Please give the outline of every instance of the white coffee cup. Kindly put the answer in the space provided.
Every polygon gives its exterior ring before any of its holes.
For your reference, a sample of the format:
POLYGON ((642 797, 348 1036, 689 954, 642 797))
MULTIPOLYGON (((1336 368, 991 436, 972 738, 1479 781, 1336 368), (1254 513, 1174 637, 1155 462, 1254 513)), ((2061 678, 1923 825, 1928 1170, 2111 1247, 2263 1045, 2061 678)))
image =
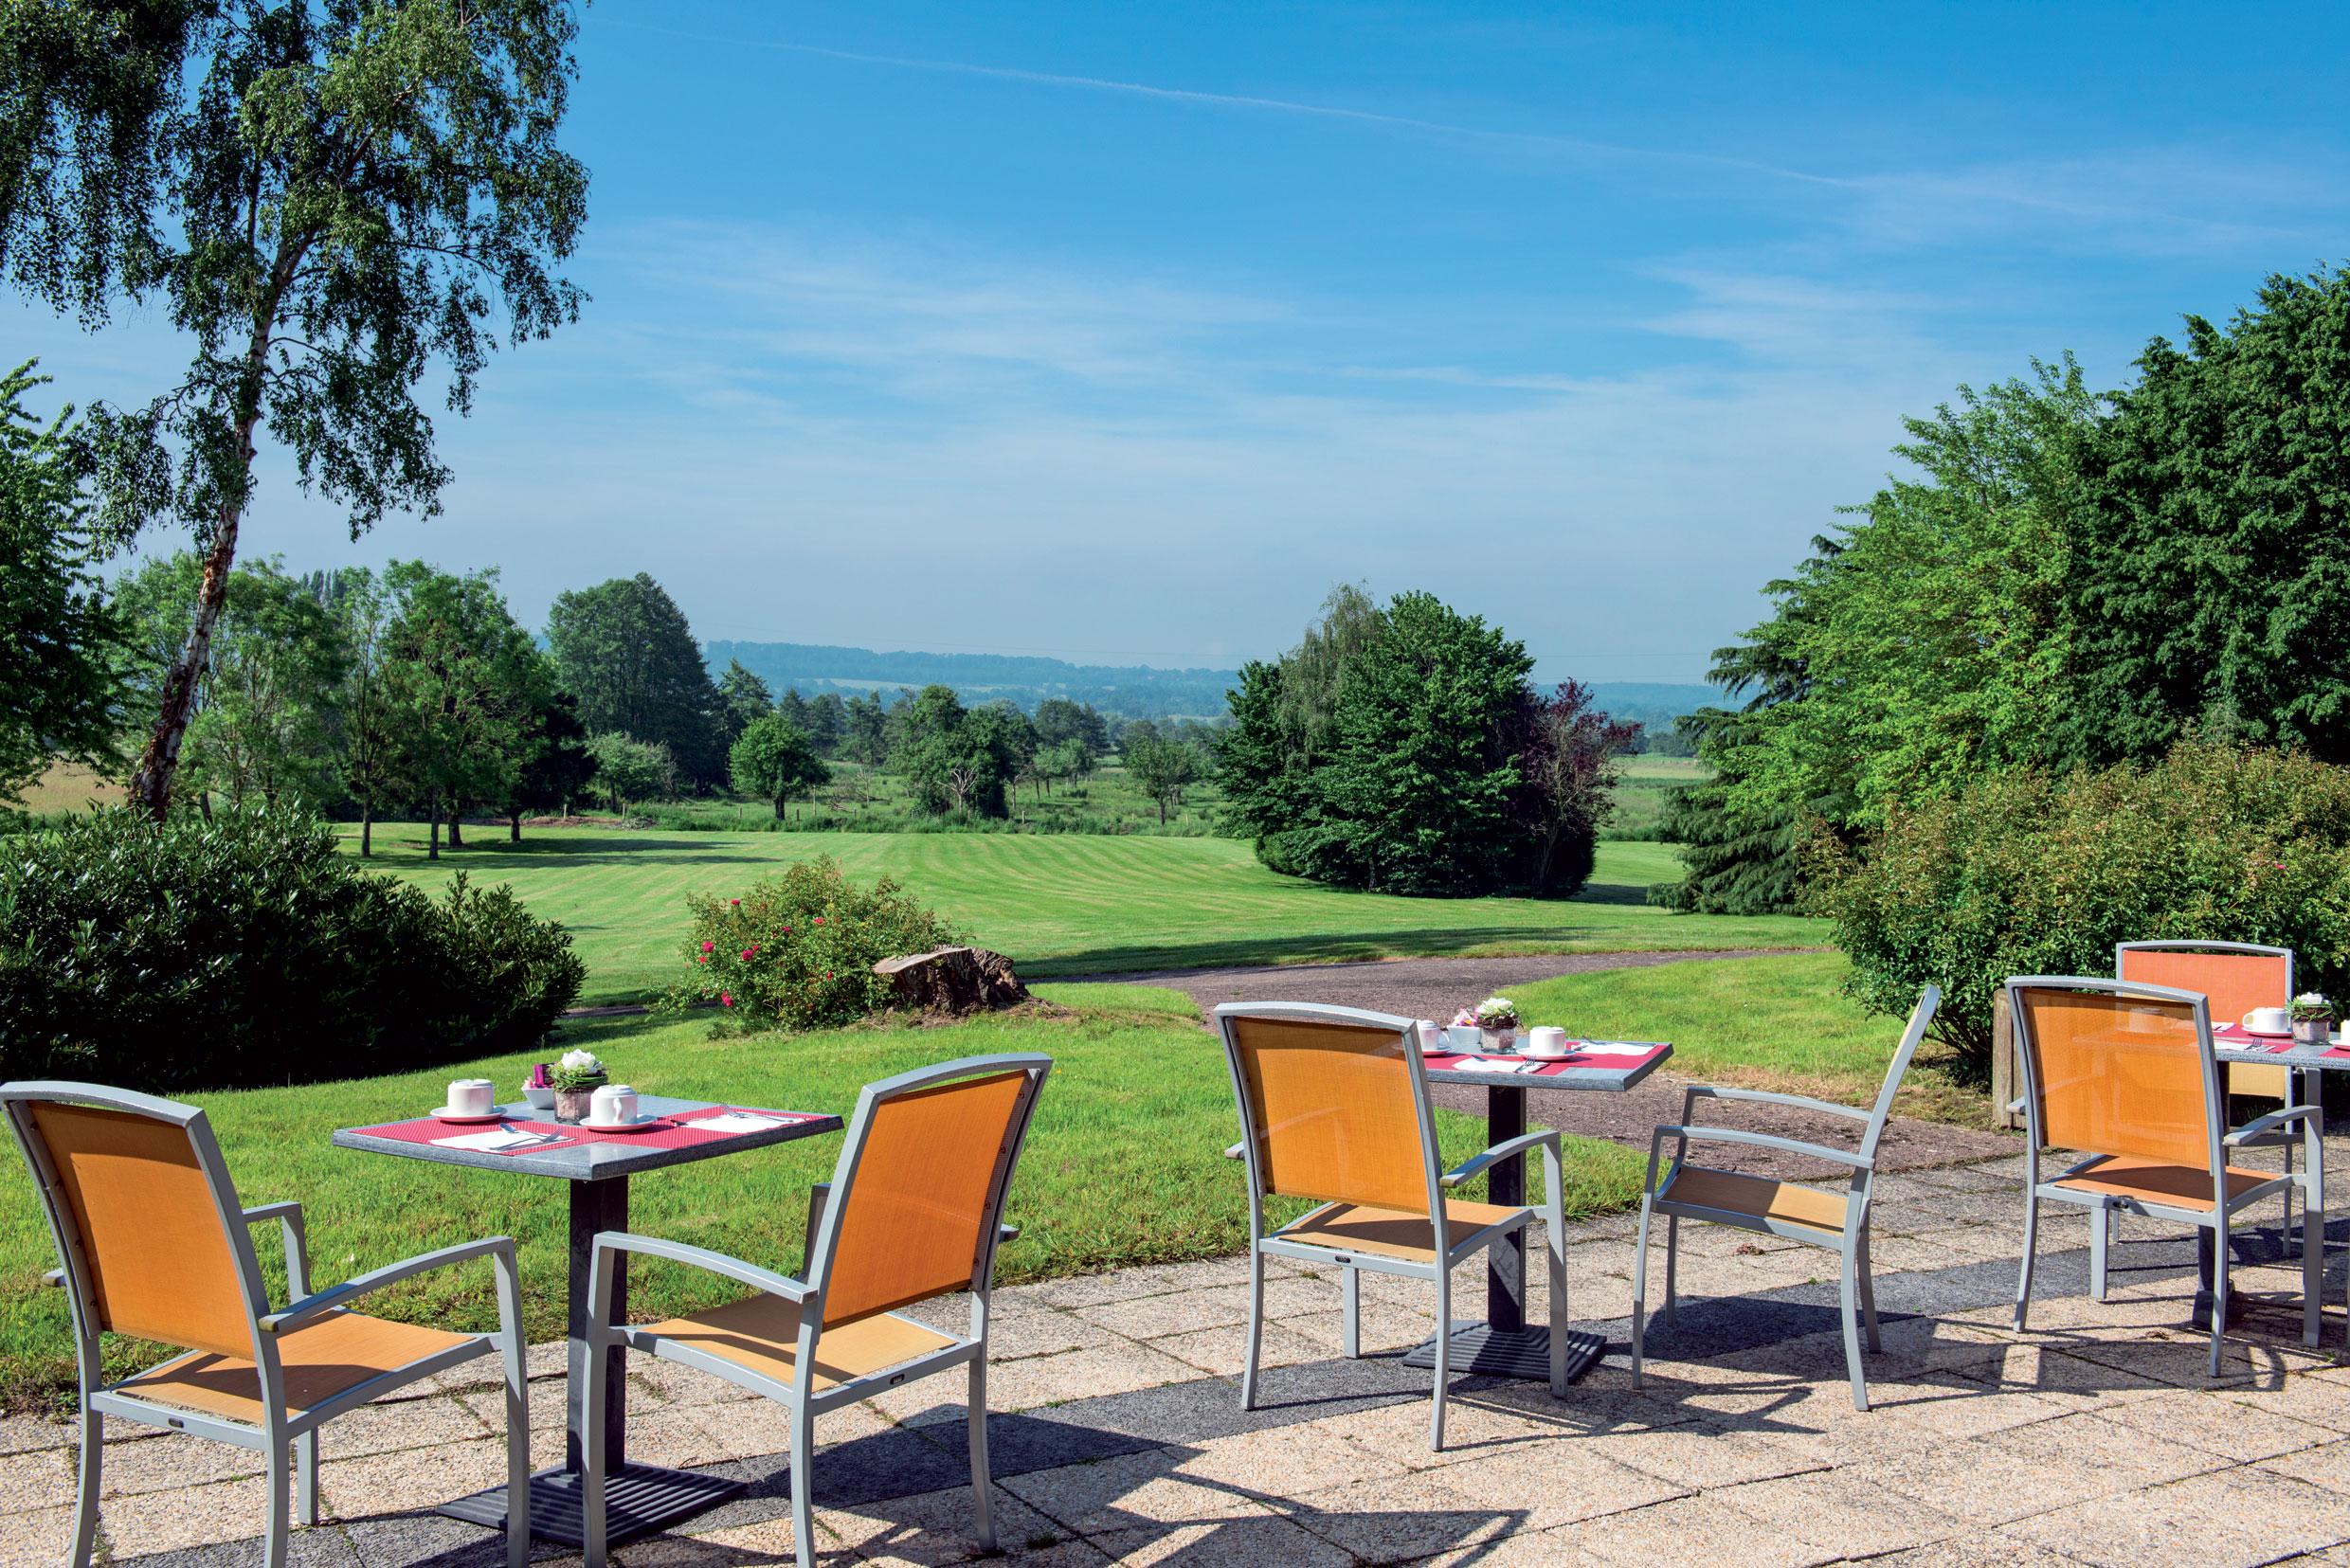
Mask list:
POLYGON ((2289 1009, 2280 1006, 2254 1008, 2243 1018, 2242 1025, 2250 1033, 2280 1035, 2291 1032, 2291 1021, 2289 1009))
POLYGON ((607 1125, 626 1125, 637 1121, 639 1112, 638 1094, 633 1086, 623 1084, 606 1084, 593 1090, 590 1100, 590 1122, 607 1125))
POLYGON ((490 1079, 469 1078, 451 1081, 448 1086, 445 1108, 458 1114, 486 1116, 496 1112, 496 1091, 494 1083, 490 1079))
POLYGON ((1417 1022, 1416 1032, 1419 1048, 1423 1054, 1444 1054, 1450 1050, 1442 1028, 1433 1020, 1421 1019, 1417 1022))
POLYGON ((1567 1036, 1563 1027, 1549 1026, 1537 1026, 1530 1029, 1523 1054, 1546 1059, 1558 1059, 1569 1054, 1567 1036))
POLYGON ((1447 1026, 1443 1032, 1450 1050, 1459 1054, 1475 1054, 1483 1049, 1483 1032, 1477 1026, 1447 1026))

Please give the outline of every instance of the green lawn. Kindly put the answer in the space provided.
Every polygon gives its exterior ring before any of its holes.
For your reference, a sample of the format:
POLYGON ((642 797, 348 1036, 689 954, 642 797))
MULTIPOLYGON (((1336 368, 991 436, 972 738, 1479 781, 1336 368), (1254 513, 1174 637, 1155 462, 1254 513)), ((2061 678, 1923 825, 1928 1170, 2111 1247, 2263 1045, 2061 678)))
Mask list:
MULTIPOLYGON (((563 1042, 588 1044, 642 1090, 761 1106, 847 1112, 861 1083, 959 1054, 1037 1048, 1056 1057, 1008 1207, 1022 1233, 1000 1260, 1004 1282, 1236 1253, 1246 1241, 1241 1169, 1220 1156, 1237 1130, 1226 1067, 1190 1001, 1176 992, 1069 984, 1045 993, 1072 1010, 1066 1017, 1005 1016, 935 1029, 862 1027, 801 1036, 712 1040, 701 1022, 631 1018, 566 1025, 563 1042)), ((316 1286, 328 1285, 403 1256, 480 1235, 510 1234, 519 1242, 530 1338, 541 1342, 561 1334, 566 1198, 563 1183, 333 1148, 333 1128, 397 1119, 436 1105, 447 1078, 479 1073, 512 1086, 525 1073, 528 1057, 510 1055, 387 1077, 303 1087, 201 1094, 246 1204, 298 1198, 308 1211, 316 1286)), ((796 1271, 808 1183, 828 1177, 841 1144, 836 1135, 648 1174, 632 1184, 632 1228, 796 1271)), ((0 1162, 0 1405, 20 1409, 50 1400, 71 1384, 70 1338, 63 1298, 39 1280, 55 1260, 21 1162, 0 1162)), ((496 1321, 486 1265, 407 1283, 370 1300, 368 1311, 481 1328, 496 1321)), ((1636 1199, 1640 1161, 1612 1144, 1577 1141, 1568 1158, 1568 1209, 1578 1214, 1618 1209, 1636 1199)), ((642 1266, 632 1279, 632 1308, 655 1315, 713 1306, 740 1293, 729 1284, 669 1266, 642 1266)), ((1448 1163, 1482 1147, 1482 1122, 1446 1112, 1441 1138, 1448 1163)), ((159 1352, 133 1342, 108 1343, 115 1376, 150 1362, 159 1352)), ((257 1232, 265 1260, 277 1243, 274 1226, 257 1232)))
POLYGON ((1266 871, 1245 844, 1229 839, 944 833, 792 834, 529 829, 517 847, 499 830, 473 829, 467 849, 425 861, 421 826, 389 823, 376 829, 377 866, 437 889, 455 870, 511 885, 532 910, 569 926, 591 972, 584 1000, 626 999, 664 985, 679 964, 687 892, 727 893, 792 860, 828 853, 856 879, 893 874, 977 942, 1009 953, 1028 976, 1419 955, 1821 946, 1825 925, 1798 917, 1675 916, 1644 904, 1645 887, 1679 874, 1671 845, 1602 842, 1594 882, 1575 900, 1412 898, 1341 891, 1266 871))

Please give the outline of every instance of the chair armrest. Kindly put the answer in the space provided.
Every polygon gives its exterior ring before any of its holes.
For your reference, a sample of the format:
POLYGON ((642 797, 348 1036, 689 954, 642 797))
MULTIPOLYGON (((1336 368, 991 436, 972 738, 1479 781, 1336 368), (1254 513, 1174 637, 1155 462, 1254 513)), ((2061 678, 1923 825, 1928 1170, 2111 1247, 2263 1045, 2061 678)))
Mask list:
POLYGON ((1246 1152, 1246 1142, 1240 1142, 1228 1146, 1222 1152, 1223 1157, 1228 1160, 1239 1160, 1243 1158, 1246 1152))
POLYGON ((1783 1137, 1731 1128, 1671 1124, 1656 1126, 1652 1144, 1652 1158, 1667 1138, 1723 1143, 1766 1148, 1821 1159, 1857 1170, 1873 1170, 1873 1159, 1839 1149, 1783 1137))
POLYGON ((769 1293, 796 1302, 804 1301, 812 1292, 807 1283, 766 1270, 720 1253, 689 1245, 629 1233, 601 1232, 593 1238, 596 1251, 625 1252, 689 1264, 769 1293))
POLYGON ((1538 1129, 1518 1136, 1486 1149, 1442 1176, 1439 1180, 1442 1185, 1449 1188, 1462 1184, 1502 1161, 1539 1147, 1547 1147, 1555 1156, 1559 1150, 1559 1135, 1555 1130, 1538 1129))
POLYGON ((2011 1114, 2021 1113, 2026 1108, 2026 1097, 2019 1096, 2007 1103, 2003 1108, 2006 1113, 2011 1114))
POLYGON ((63 1288, 65 1284, 65 1273, 62 1268, 45 1271, 42 1276, 45 1284, 54 1288, 63 1288))
POLYGON ((1007 1243, 1017 1238, 1021 1232, 1021 1227, 1008 1224, 1000 1224, 998 1228, 998 1236, 999 1244, 1007 1243))
POLYGON ((298 1300, 310 1293, 305 1221, 301 1203, 290 1200, 246 1208, 242 1213, 247 1226, 276 1218, 280 1223, 287 1271, 289 1297, 298 1300))
POLYGON ((453 1246, 394 1263, 298 1300, 281 1311, 259 1318, 258 1326, 265 1333, 280 1334, 351 1301, 406 1278, 486 1255, 502 1255, 512 1264, 515 1244, 511 1237, 496 1236, 453 1246))
POLYGON ((1787 1107, 1866 1123, 1872 1119, 1873 1111, 1794 1094, 1708 1085, 1690 1085, 1685 1105, 1701 1098, 1787 1107))
POLYGON ((2223 1136, 2223 1146, 2237 1146, 2251 1142, 2293 1123, 2301 1123, 2310 1132, 2323 1131, 2322 1108, 2315 1106, 2301 1106, 2283 1109, 2264 1115, 2223 1136))

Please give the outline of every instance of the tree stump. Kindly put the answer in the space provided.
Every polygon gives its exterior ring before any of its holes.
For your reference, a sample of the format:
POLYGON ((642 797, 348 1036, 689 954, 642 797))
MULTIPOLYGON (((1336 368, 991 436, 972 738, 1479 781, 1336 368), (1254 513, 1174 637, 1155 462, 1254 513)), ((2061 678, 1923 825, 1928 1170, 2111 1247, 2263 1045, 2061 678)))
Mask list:
POLYGON ((891 983, 896 1005, 912 1011, 957 1016, 1004 1008, 1027 1002, 1031 997, 1004 954, 968 946, 949 946, 920 954, 893 957, 873 964, 873 972, 891 983))

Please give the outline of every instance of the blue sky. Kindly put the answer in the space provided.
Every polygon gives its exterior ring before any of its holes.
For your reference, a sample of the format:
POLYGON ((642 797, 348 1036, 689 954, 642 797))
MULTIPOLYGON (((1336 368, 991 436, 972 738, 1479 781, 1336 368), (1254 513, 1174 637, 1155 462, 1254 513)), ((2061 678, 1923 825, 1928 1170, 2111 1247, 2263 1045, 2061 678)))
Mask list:
MULTIPOLYGON (((1431 589, 1524 638, 1548 677, 1684 680, 1763 608, 1757 590, 1886 474, 1902 415, 2070 349, 2104 385, 2184 311, 2227 315, 2268 275, 2350 256, 2342 91, 2350 17, 2341 8, 1999 5, 1618 8, 1251 4, 806 7, 710 0, 602 0, 586 14, 569 143, 594 172, 590 225, 570 272, 594 297, 581 324, 493 364, 472 419, 441 421, 456 481, 441 519, 392 522, 356 545, 272 464, 245 536, 299 567, 419 555, 457 568, 494 565, 528 622, 562 588, 644 569, 671 587, 703 637, 1057 655, 1081 661, 1220 665, 1287 647, 1334 581, 1431 589)), ((164 328, 130 315, 99 338, 19 309, 21 332, 69 398, 137 396, 177 358, 164 328)))

